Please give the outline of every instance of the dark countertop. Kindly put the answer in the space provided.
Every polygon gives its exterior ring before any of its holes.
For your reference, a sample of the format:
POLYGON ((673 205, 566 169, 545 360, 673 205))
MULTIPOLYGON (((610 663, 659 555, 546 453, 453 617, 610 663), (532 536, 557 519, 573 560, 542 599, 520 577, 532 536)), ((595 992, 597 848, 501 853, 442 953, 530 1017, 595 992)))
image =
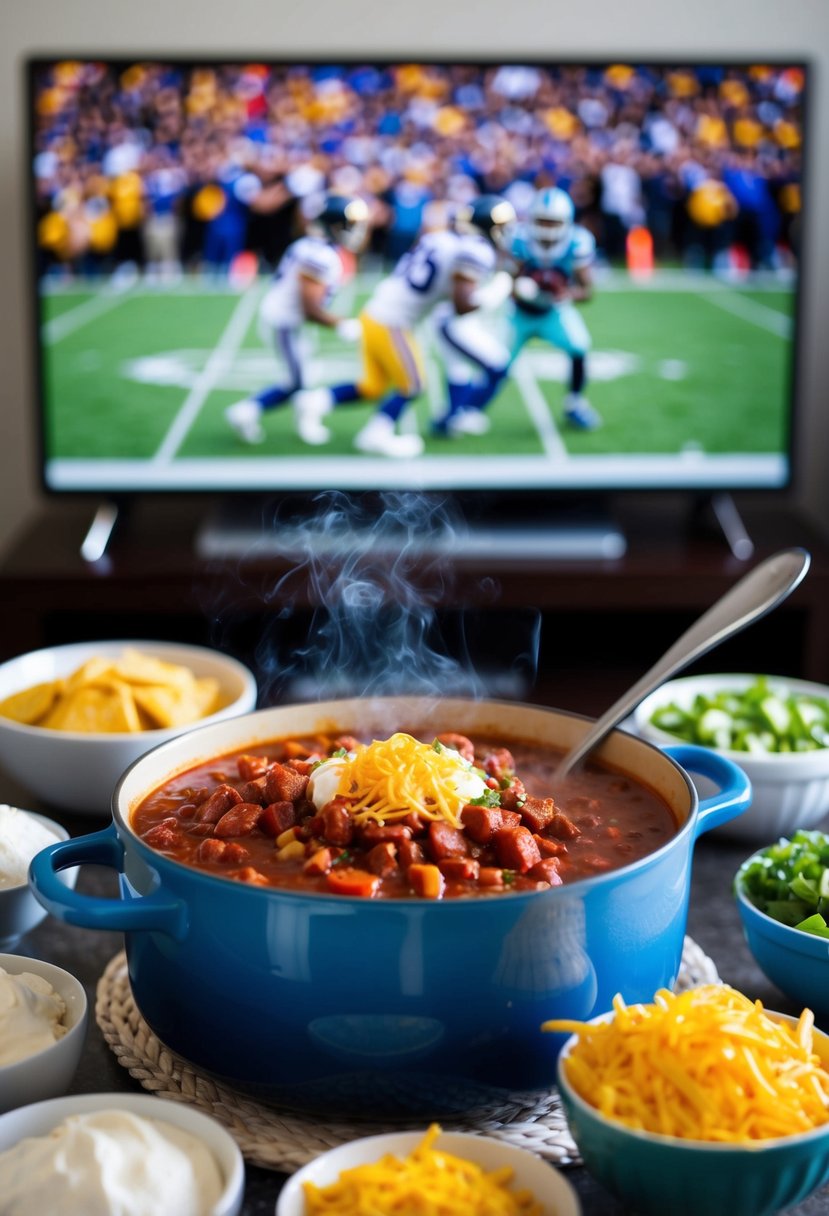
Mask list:
MULTIPOLYGON (((701 838, 695 848, 688 932, 715 963, 722 979, 753 998, 760 998, 767 1007, 792 1014, 800 1011, 763 977, 747 949, 731 894, 731 881, 740 862, 753 851, 751 844, 710 836, 701 838)), ((117 1061, 94 1019, 95 987, 109 960, 122 948, 121 935, 75 928, 48 917, 18 945, 16 952, 47 960, 73 972, 85 986, 90 1002, 90 1025, 84 1055, 70 1092, 142 1090, 140 1086, 117 1061)), ((247 1167, 244 1216, 272 1216, 283 1175, 259 1168, 247 1167)), ((632 1216, 582 1168, 567 1168, 566 1175, 580 1195, 584 1216, 632 1216)), ((107 826, 100 817, 68 815, 38 807, 5 783, 0 792, 5 801, 43 811, 63 823, 74 837, 107 826)), ((93 894, 112 895, 115 889, 112 873, 88 866, 79 875, 78 889, 93 894)), ((789 1212, 789 1216, 824 1216, 829 1209, 829 1185, 789 1212)))

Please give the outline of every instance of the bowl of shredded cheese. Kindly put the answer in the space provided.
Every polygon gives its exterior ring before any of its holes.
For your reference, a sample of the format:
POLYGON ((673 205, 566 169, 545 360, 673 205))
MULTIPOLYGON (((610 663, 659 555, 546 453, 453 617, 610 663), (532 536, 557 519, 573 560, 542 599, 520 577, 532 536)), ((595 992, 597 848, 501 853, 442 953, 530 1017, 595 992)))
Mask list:
POLYGON ((617 996, 611 1012, 586 1023, 560 1019, 544 1023, 544 1030, 570 1035, 559 1056, 558 1081, 570 1129, 590 1172, 639 1216, 769 1216, 797 1204, 829 1180, 829 1038, 814 1027, 814 1015, 806 1008, 797 1019, 768 1010, 727 985, 709 984, 677 994, 661 989, 650 1004, 627 1005, 617 996))
POLYGON ((574 1189, 556 1169, 532 1153, 501 1140, 471 1134, 443 1132, 438 1124, 432 1124, 426 1131, 400 1132, 361 1138, 320 1155, 290 1178, 279 1196, 275 1216, 356 1216, 377 1212, 406 1214, 415 1212, 420 1216, 551 1216, 580 1216, 581 1208, 574 1189))

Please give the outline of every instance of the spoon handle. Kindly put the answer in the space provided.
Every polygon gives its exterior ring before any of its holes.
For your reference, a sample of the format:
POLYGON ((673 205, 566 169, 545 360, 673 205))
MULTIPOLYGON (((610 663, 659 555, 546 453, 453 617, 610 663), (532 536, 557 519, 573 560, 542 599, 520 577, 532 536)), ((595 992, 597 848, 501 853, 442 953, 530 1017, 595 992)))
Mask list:
POLYGON ((698 658, 773 609, 799 585, 809 568, 811 557, 805 549, 797 547, 782 551, 759 564, 741 579, 691 626, 646 673, 597 720, 581 740, 562 759, 555 775, 560 779, 650 693, 661 684, 698 658))

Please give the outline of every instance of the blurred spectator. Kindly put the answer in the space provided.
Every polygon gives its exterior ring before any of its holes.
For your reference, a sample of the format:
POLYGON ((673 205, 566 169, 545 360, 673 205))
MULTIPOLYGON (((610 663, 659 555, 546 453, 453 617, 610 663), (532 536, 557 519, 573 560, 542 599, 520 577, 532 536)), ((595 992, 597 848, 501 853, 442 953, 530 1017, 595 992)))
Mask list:
POLYGON ((632 66, 420 64, 360 65, 229 63, 222 66, 59 61, 41 69, 36 81, 34 163, 41 265, 95 274, 134 264, 150 275, 176 275, 181 267, 223 274, 243 249, 269 270, 297 234, 302 202, 331 187, 363 195, 371 209, 373 251, 393 260, 458 197, 474 192, 506 192, 520 213, 534 189, 559 184, 574 198, 578 220, 594 234, 601 258, 622 261, 630 227, 647 225, 659 259, 710 264, 730 241, 739 246, 752 267, 776 266, 796 255, 800 199, 803 71, 796 67, 632 66))

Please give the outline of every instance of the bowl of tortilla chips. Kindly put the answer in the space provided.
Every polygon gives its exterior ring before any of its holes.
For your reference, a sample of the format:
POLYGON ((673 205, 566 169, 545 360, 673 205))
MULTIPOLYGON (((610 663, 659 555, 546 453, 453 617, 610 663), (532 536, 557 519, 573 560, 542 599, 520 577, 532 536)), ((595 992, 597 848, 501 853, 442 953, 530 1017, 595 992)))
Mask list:
POLYGON ((78 812, 109 814, 113 790, 125 769, 149 749, 196 726, 249 712, 256 707, 257 688, 254 676, 242 663, 214 649, 152 641, 106 641, 63 644, 24 654, 0 665, 0 768, 48 806, 78 812))

